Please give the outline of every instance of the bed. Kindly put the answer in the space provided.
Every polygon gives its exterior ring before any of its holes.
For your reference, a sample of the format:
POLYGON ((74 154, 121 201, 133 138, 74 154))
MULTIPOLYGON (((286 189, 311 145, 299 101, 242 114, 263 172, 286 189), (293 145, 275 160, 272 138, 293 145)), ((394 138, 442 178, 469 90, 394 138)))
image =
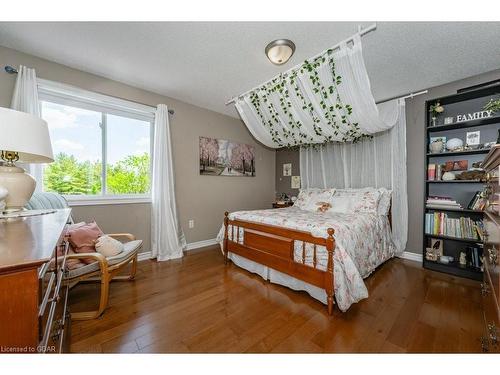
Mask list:
POLYGON ((368 297, 368 292, 363 280, 368 276, 381 264, 395 255, 396 250, 392 237, 390 217, 390 191, 383 189, 365 188, 367 189, 314 189, 302 190, 294 206, 286 208, 225 213, 224 222, 217 238, 221 245, 225 263, 229 261, 272 282, 309 293, 312 297, 327 305, 329 315, 333 312, 334 299, 341 311, 345 311, 354 303, 368 297))

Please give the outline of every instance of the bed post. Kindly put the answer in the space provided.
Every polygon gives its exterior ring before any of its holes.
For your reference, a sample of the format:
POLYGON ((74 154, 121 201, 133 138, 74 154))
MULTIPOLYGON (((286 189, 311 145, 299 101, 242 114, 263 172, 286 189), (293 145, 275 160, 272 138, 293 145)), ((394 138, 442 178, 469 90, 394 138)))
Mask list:
POLYGON ((226 211, 224 214, 224 235, 223 246, 224 260, 224 264, 227 264, 228 260, 228 221, 229 221, 228 217, 229 213, 226 211))
POLYGON ((334 282, 333 261, 334 250, 335 248, 334 229, 332 228, 327 228, 328 237, 326 243, 327 253, 328 251, 327 271, 325 279, 325 290, 327 294, 328 310, 329 315, 332 315, 333 311, 334 282))

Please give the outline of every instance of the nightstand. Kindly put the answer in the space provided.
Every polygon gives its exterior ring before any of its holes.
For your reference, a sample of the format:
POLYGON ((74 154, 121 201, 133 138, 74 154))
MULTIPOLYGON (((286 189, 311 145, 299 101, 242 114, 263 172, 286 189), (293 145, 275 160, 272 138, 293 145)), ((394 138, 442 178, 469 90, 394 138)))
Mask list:
POLYGON ((273 208, 283 208, 293 206, 293 202, 289 201, 287 202, 281 203, 273 202, 272 205, 273 208))

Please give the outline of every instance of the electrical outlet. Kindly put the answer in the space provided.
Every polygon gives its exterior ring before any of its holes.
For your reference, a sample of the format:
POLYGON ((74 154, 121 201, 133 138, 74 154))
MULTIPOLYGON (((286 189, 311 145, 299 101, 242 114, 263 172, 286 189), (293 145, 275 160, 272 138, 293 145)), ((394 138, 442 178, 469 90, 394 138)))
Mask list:
POLYGON ((188 225, 190 229, 194 228, 194 219, 193 221, 192 219, 188 221, 188 225))

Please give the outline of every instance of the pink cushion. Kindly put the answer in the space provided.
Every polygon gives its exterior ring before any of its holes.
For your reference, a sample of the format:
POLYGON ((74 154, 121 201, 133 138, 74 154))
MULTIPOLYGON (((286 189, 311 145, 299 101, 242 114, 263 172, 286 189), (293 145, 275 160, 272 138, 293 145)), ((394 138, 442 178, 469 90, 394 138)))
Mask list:
MULTIPOLYGON (((84 224, 80 223, 70 226, 67 232, 69 236, 69 241, 75 253, 81 253, 96 252, 95 243, 99 237, 104 234, 94 221, 90 223, 84 224)), ((95 262, 95 259, 90 258, 86 258, 81 260, 87 264, 95 262)))

